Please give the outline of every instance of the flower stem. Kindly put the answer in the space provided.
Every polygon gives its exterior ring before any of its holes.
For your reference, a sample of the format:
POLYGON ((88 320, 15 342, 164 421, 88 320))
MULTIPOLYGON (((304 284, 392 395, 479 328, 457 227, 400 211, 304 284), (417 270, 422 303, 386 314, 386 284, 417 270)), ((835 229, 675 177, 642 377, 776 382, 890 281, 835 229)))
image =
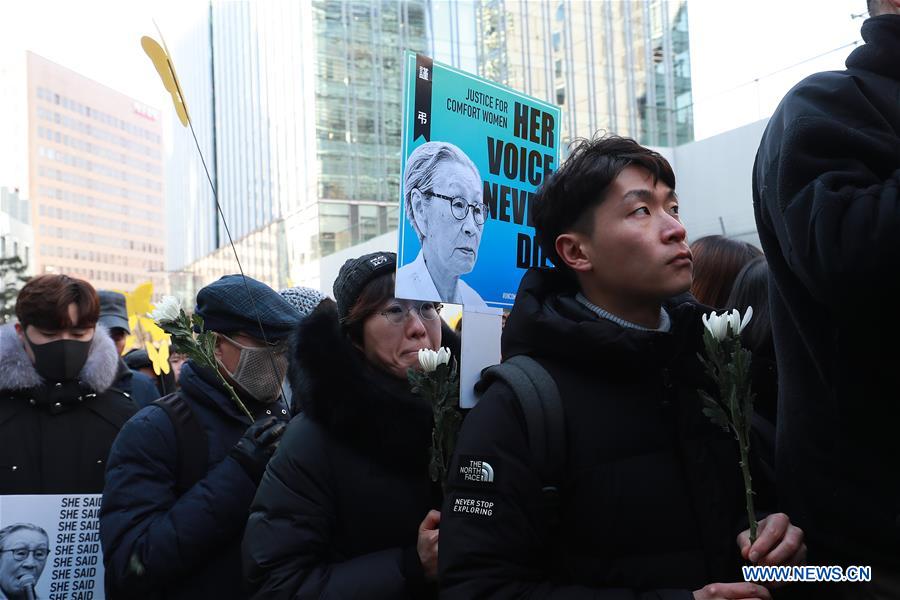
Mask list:
POLYGON ((746 506, 750 532, 750 541, 751 545, 757 540, 757 528, 758 526, 755 514, 752 485, 749 463, 749 445, 745 435, 739 432, 738 439, 741 460, 740 464, 742 472, 745 490, 746 506))
POLYGON ((242 402, 234 389, 224 378, 220 373, 216 370, 220 380, 239 409, 253 422, 254 418, 243 402, 242 402))

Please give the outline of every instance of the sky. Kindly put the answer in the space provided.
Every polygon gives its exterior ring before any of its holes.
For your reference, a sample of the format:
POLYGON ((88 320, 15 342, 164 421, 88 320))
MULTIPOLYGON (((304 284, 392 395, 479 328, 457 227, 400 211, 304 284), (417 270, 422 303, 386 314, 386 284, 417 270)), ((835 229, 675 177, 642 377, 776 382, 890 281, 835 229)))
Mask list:
POLYGON ((688 5, 695 128, 695 139, 700 139, 770 116, 785 93, 804 77, 818 71, 843 69, 846 56, 852 51, 854 42, 861 41, 859 30, 864 18, 852 18, 866 11, 866 0, 755 0, 751 2, 732 0, 688 0, 688 5))
MULTIPOLYGON (((844 59, 852 47, 829 52, 858 40, 862 18, 851 19, 851 14, 864 12, 866 0, 688 0, 696 138, 700 139, 769 116, 782 95, 806 74, 821 70, 842 68, 844 59)), ((139 45, 141 35, 158 36, 153 22, 155 18, 171 47, 207 3, 203 0, 1 0, 0 5, 0 56, 7 60, 25 48, 161 110, 172 110, 168 94, 164 92, 155 71, 139 45)))
POLYGON ((170 0, 155 0, 151 2, 137 2, 133 0, 4 0, 0 5, 0 50, 8 61, 12 52, 31 51, 157 108, 162 108, 167 98, 153 67, 140 46, 140 37, 145 34, 158 38, 153 22, 154 17, 160 19, 160 27, 172 29, 179 19, 169 16, 177 13, 175 7, 179 4, 170 0))

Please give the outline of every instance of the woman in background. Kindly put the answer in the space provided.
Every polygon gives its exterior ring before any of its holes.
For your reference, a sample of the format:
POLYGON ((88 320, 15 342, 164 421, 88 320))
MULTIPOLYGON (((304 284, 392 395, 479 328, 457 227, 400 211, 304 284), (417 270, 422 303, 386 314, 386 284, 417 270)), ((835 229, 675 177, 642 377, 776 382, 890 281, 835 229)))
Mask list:
POLYGON ((700 303, 718 309, 724 308, 737 274, 748 262, 762 255, 761 250, 752 244, 718 235, 710 235, 697 239, 690 246, 693 258, 693 280, 691 292, 700 303))

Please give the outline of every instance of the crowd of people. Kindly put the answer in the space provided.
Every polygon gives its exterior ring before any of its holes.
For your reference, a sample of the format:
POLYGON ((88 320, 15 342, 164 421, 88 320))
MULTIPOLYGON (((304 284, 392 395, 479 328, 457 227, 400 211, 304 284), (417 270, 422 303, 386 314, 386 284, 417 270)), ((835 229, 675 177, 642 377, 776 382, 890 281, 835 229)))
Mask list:
MULTIPOLYGON (((754 204, 762 247, 715 235, 688 243, 672 168, 663 156, 629 139, 610 135, 581 142, 535 195, 531 207, 536 238, 554 266, 526 271, 501 338, 504 362, 526 356, 558 395, 561 438, 537 435, 518 388, 501 379, 483 381, 479 404, 465 416, 446 481, 434 482, 428 468, 433 422, 431 405, 410 390, 406 370, 418 368, 418 350, 448 347, 459 356, 459 336, 442 320, 439 301, 396 299, 396 255, 379 251, 346 261, 333 285, 333 300, 310 288, 277 291, 247 276, 228 275, 199 290, 193 312, 214 336, 214 366, 174 356, 171 376, 158 376, 139 352, 121 356, 129 327, 124 297, 62 274, 39 275, 23 286, 16 303, 17 322, 0 329, 0 494, 102 494, 100 525, 107 598, 547 598, 621 600, 685 600, 801 598, 900 599, 900 409, 892 376, 900 324, 888 315, 871 326, 860 318, 895 297, 900 250, 900 0, 873 0, 862 31, 866 44, 853 51, 843 72, 816 74, 797 85, 780 104, 763 137, 753 173, 754 204), (752 542, 735 440, 705 415, 698 390, 714 390, 697 356, 703 352, 703 314, 715 309, 749 309, 754 313, 741 341, 753 355, 752 385, 757 395, 752 456, 759 536, 752 542), (871 581, 803 583, 745 581, 742 565, 805 565, 871 566, 871 581)), ((26 598, 54 547, 43 528, 19 522, 0 529, 0 598, 26 598)), ((426 178, 417 187, 417 219, 434 191, 426 178)))

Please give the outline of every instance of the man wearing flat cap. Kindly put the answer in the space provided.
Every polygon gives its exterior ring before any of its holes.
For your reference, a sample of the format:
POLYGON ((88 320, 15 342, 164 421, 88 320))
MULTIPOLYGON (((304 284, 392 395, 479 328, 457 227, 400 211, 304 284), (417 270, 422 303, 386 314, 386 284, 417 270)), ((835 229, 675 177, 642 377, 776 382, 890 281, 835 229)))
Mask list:
POLYGON ((111 599, 141 597, 168 598, 243 598, 240 556, 240 544, 250 505, 267 463, 291 415, 282 397, 282 385, 287 370, 286 343, 300 319, 299 313, 274 290, 251 278, 231 274, 199 290, 195 314, 203 318, 204 330, 216 333, 215 353, 218 373, 187 360, 181 368, 179 391, 138 412, 123 428, 110 453, 100 517, 100 532, 106 570, 106 597, 111 599), (255 419, 251 420, 238 407, 221 382, 220 376, 230 384, 255 419))
POLYGON ((125 339, 130 333, 130 328, 126 305, 126 298, 122 293, 107 290, 98 291, 100 308, 99 323, 105 327, 115 344, 119 359, 118 370, 112 388, 121 392, 135 402, 140 409, 160 397, 160 393, 155 383, 148 376, 133 369, 123 360, 122 355, 125 344, 125 339))

